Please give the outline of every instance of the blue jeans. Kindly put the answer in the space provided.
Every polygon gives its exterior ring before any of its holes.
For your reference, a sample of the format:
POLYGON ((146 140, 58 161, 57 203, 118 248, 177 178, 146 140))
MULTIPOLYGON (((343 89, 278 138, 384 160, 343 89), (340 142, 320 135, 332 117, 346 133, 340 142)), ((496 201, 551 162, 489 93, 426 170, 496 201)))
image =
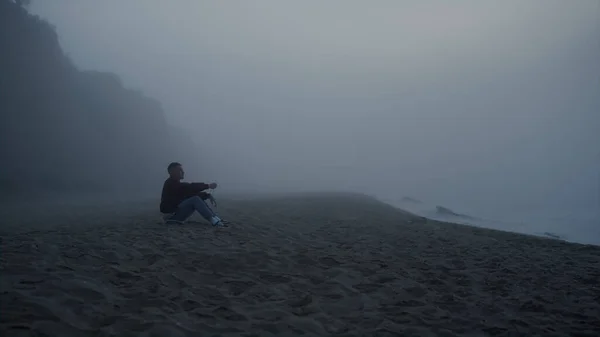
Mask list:
POLYGON ((184 200, 178 205, 178 209, 176 211, 168 220, 180 221, 184 221, 192 215, 196 211, 205 219, 210 222, 215 215, 211 208, 198 196, 194 196, 184 200))

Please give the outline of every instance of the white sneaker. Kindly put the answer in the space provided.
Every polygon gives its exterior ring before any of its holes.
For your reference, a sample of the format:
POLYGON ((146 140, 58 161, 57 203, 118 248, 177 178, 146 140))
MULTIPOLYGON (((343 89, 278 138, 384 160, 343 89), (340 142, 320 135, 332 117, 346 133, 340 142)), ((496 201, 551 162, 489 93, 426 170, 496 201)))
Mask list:
POLYGON ((222 218, 221 220, 218 216, 214 216, 211 220, 212 225, 218 227, 223 227, 223 225, 222 218))

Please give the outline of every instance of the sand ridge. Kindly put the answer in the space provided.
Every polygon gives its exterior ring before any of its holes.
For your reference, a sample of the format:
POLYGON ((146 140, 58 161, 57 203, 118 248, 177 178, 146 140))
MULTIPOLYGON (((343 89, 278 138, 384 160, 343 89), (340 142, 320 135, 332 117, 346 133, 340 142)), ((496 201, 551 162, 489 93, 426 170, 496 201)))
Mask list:
POLYGON ((170 227, 160 223, 152 204, 124 218, 116 216, 95 221, 91 213, 71 212, 68 220, 31 231, 3 231, 1 237, 1 291, 0 324, 2 335, 28 336, 37 333, 58 336, 193 336, 203 335, 234 336, 250 335, 265 336, 297 335, 312 336, 384 336, 407 335, 421 336, 552 335, 600 335, 600 248, 484 229, 425 220, 370 199, 358 196, 324 195, 222 202, 221 213, 232 222, 231 228, 217 229, 200 222, 170 227))

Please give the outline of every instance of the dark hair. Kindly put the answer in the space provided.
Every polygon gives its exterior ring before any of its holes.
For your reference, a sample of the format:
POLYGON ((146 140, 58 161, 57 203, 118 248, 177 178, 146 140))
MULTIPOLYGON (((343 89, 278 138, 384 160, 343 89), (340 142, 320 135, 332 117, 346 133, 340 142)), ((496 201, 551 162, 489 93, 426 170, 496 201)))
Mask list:
POLYGON ((169 174, 171 170, 176 167, 180 166, 182 165, 178 162, 171 162, 168 166, 167 170, 168 170, 169 174))

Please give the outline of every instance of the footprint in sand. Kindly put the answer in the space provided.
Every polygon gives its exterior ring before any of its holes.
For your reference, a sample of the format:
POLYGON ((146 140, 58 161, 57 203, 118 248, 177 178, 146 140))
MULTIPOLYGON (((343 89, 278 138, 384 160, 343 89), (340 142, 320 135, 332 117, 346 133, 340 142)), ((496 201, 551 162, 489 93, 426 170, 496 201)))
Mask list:
MULTIPOLYGON (((260 322, 262 323, 256 323, 252 324, 252 329, 255 330, 264 331, 275 335, 280 334, 280 329, 277 324, 269 323, 264 323, 260 322)), ((255 335, 258 336, 260 335, 255 335)))
POLYGON ((414 286, 416 287, 409 287, 404 289, 407 293, 411 295, 416 297, 417 298, 421 298, 428 294, 427 290, 422 287, 418 286, 414 286))
POLYGON ((337 293, 329 293, 327 294, 323 294, 322 296, 326 298, 334 300, 338 300, 344 298, 344 295, 337 293))
POLYGON ((307 295, 303 297, 298 299, 295 299, 288 301, 288 305, 294 308, 305 306, 312 303, 313 301, 313 299, 311 295, 307 295))
POLYGON ((296 264, 300 266, 314 266, 317 262, 314 260, 308 257, 304 256, 295 256, 291 258, 295 263, 296 264))
POLYGON ((271 283, 288 283, 292 280, 289 277, 281 275, 273 274, 260 274, 260 279, 264 280, 271 283))
POLYGON ((98 301, 106 299, 106 296, 101 292, 90 287, 86 287, 83 286, 79 287, 73 287, 69 290, 69 294, 80 298, 86 301, 98 301))
POLYGON ((412 299, 408 299, 410 300, 401 300, 396 303, 396 306, 403 307, 421 307, 426 305, 424 302, 412 299))
POLYGON ((224 283, 229 287, 229 291, 232 295, 237 296, 238 296, 245 292, 256 284, 255 282, 249 281, 241 281, 233 280, 231 281, 225 281, 224 283))
POLYGON ((122 280, 126 280, 139 281, 143 278, 135 273, 129 271, 125 271, 119 270, 117 268, 115 275, 118 278, 122 280))
POLYGON ((147 263, 147 265, 148 267, 153 265, 160 260, 164 258, 164 256, 158 254, 152 253, 153 254, 148 254, 143 256, 143 258, 147 263))
POLYGON ((227 320, 232 321, 247 321, 248 319, 247 317, 229 308, 228 308, 221 306, 213 310, 213 312, 216 316, 221 317, 227 320))
POLYGON ((323 258, 319 258, 319 262, 324 265, 328 267, 331 267, 338 266, 342 263, 339 262, 335 259, 331 257, 321 257, 323 258))
POLYGON ((181 308, 185 311, 191 311, 200 307, 201 307, 201 304, 199 302, 192 300, 186 300, 181 304, 181 308))
POLYGON ((353 287, 361 292, 366 293, 371 293, 377 291, 380 287, 381 289, 381 284, 371 283, 362 283, 360 284, 354 285, 353 287))
POLYGON ((268 254, 264 252, 260 251, 253 251, 248 253, 243 256, 244 264, 250 267, 253 266, 259 266, 263 265, 269 261, 270 259, 268 254))

